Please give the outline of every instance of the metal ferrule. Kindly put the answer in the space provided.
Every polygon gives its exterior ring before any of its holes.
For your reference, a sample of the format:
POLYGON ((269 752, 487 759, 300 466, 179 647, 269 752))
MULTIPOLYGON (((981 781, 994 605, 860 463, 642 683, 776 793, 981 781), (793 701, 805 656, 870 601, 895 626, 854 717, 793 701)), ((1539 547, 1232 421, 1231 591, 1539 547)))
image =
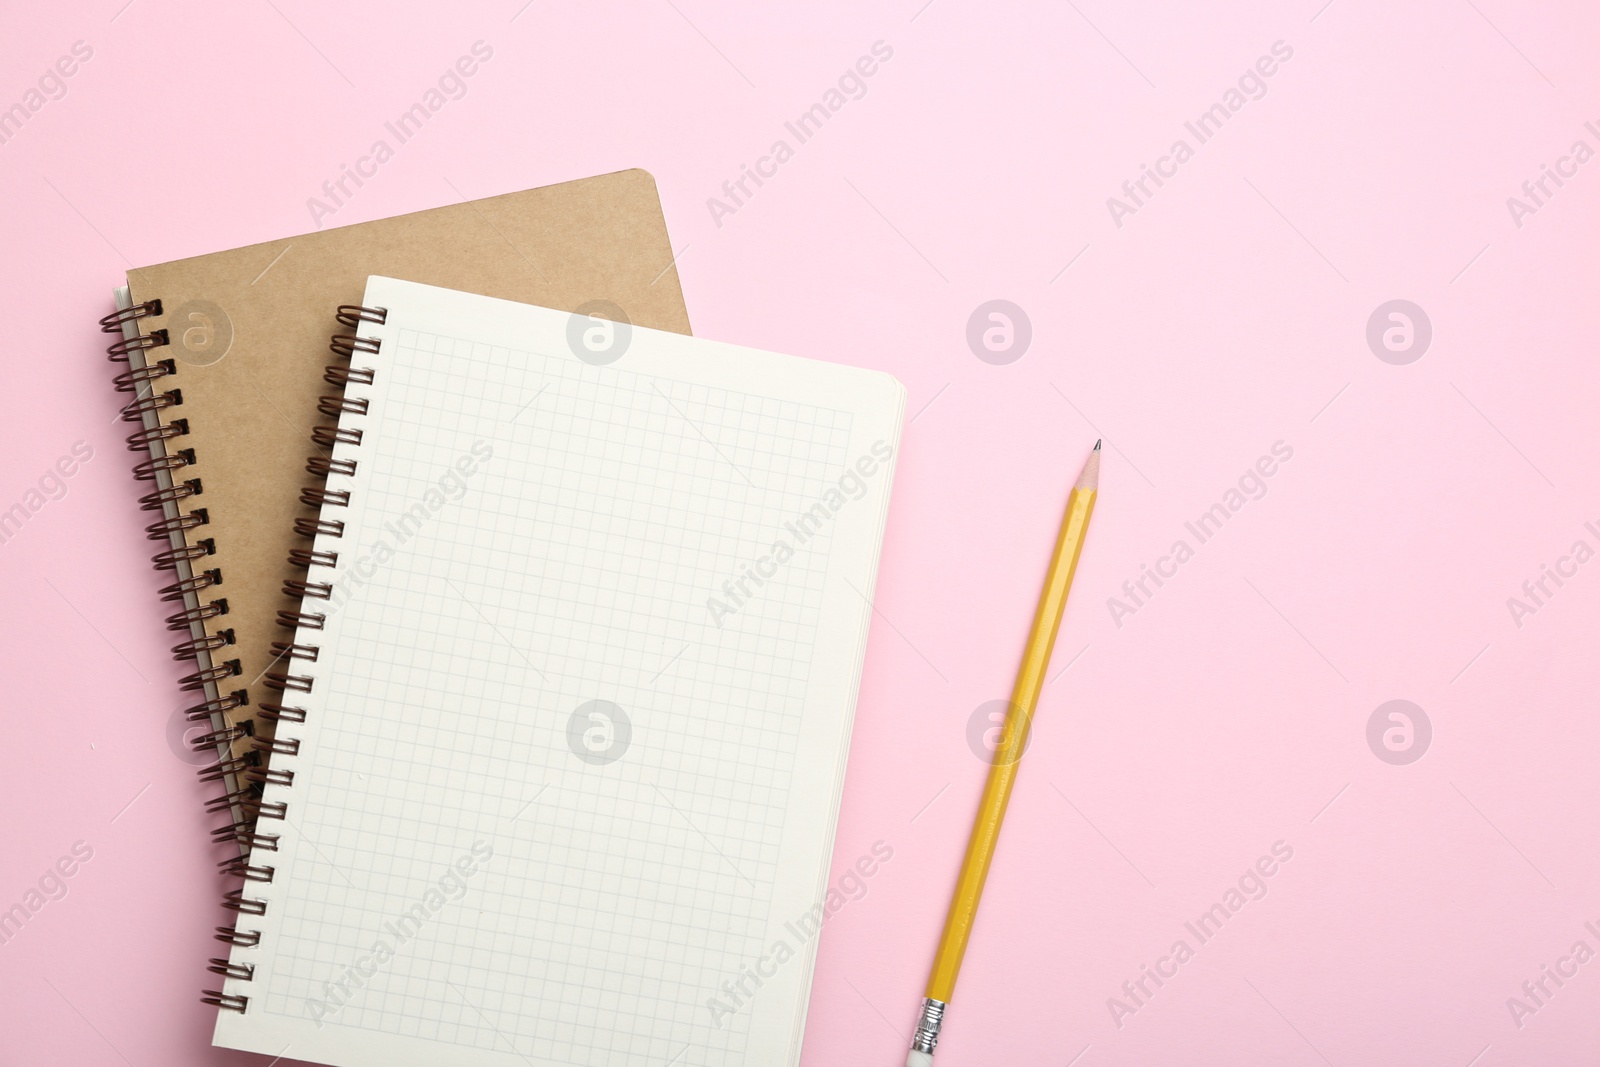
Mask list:
POLYGON ((946 1006, 944 1002, 930 998, 924 998, 916 1029, 911 1042, 911 1050, 932 1055, 936 1047, 946 1006))

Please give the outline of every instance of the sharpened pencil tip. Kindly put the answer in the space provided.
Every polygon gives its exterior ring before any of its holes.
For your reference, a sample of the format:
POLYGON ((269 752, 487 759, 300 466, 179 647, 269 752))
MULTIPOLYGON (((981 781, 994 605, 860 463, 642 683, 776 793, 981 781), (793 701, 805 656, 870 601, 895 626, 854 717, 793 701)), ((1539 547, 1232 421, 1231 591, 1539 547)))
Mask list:
POLYGON ((1093 450, 1097 452, 1101 450, 1102 443, 1101 439, 1097 439, 1096 443, 1093 450))
POLYGON ((1098 441, 1096 447, 1086 461, 1075 484, 1075 489, 1097 490, 1098 484, 1101 453, 1098 441))

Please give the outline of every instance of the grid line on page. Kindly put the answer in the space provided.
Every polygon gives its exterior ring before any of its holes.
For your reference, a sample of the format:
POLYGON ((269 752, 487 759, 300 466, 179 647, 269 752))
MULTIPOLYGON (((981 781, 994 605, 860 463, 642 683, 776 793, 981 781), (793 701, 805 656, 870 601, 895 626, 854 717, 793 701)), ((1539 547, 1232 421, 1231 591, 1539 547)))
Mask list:
POLYGON ((271 1013, 304 1017, 311 1003, 341 1002, 322 1022, 578 1064, 664 1063, 691 1047, 681 1064, 742 1064, 748 1013, 713 1024, 704 1003, 762 952, 832 535, 824 523, 719 626, 707 607, 847 470, 850 417, 844 412, 402 329, 359 454, 367 478, 356 544, 390 549, 347 600, 318 681, 328 710, 295 797, 296 833, 315 847, 299 849, 262 1004, 271 1013), (632 734, 627 752, 611 763, 585 763, 569 744, 572 712, 596 699, 622 709, 632 734), (337 982, 398 930, 410 935, 373 974, 337 982), (493 856, 440 888, 475 845, 493 856))

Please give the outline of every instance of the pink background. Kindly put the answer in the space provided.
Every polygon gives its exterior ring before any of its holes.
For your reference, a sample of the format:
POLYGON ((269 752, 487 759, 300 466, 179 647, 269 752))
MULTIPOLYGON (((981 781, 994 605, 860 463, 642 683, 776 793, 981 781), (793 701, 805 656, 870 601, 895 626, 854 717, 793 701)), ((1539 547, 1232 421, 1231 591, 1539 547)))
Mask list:
POLYGON ((0 910, 81 839, 95 854, 0 954, 0 1063, 176 1065, 266 1062, 208 1049, 211 1012, 196 1000, 221 912, 203 788, 165 738, 178 697, 97 319, 126 268, 308 230, 307 201, 479 39, 493 60, 331 220, 343 224, 638 165, 656 174, 697 334, 894 372, 911 396, 836 852, 838 874, 881 839, 895 855, 827 926, 811 1004, 806 1065, 900 1063, 984 769, 965 739, 974 708, 1006 695, 1066 489, 1096 435, 1108 440, 1102 495, 1052 673, 1079 656, 1047 693, 940 1052, 941 1064, 1580 1064, 1600 1056, 1600 961, 1590 961, 1519 1027, 1505 1002, 1600 924, 1595 705, 1600 562, 1589 562, 1518 628, 1505 602, 1600 520, 1592 318, 1600 163, 1592 161, 1518 228, 1505 202, 1600 119, 1593 11, 1492 0, 1190 4, 727 4, 682 0, 613 4, 348 5, 105 0, 7 16, 0 107, 11 105, 79 39, 94 55, 0 152, 5 223, 0 308, 12 390, 0 461, 0 511, 81 439, 95 456, 0 552, 5 619, 0 910), (717 225, 705 203, 881 39, 894 56, 747 204, 717 225), (1280 439, 1294 456, 1142 609, 1116 626, 1106 602, 1135 577, 1280 439), (1106 1005, 1201 914, 1280 839, 1294 858, 1120 1028, 1106 1005), (1106 204, 1280 40, 1294 57, 1120 229, 1106 204), (980 362, 964 339, 969 314, 994 297, 1016 302, 1032 320, 1033 345, 1009 366, 980 362), (1409 366, 1380 362, 1364 339, 1372 310, 1399 297, 1425 309, 1433 344, 1409 366), (1425 757, 1394 767, 1368 749, 1367 718, 1391 698, 1419 704, 1434 728, 1425 757))

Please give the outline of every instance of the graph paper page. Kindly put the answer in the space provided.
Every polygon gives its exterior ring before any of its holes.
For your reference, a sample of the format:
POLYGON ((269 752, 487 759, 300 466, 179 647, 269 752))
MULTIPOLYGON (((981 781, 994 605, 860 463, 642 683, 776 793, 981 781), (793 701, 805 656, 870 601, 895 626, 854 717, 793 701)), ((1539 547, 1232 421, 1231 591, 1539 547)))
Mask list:
POLYGON ((226 982, 226 992, 249 998, 245 1012, 219 1011, 217 1045, 345 1066, 411 1064, 727 1067, 797 1062, 905 392, 891 377, 374 276, 364 302, 388 310, 387 321, 353 330, 382 344, 351 362, 375 375, 344 394, 368 406, 339 420, 361 440, 336 444, 330 458, 357 465, 326 483, 349 502, 321 509, 343 532, 314 540, 338 564, 311 567, 306 580, 331 587, 304 607, 327 621, 294 637, 316 655, 278 665, 312 687, 282 700, 305 710, 305 723, 282 722, 278 736, 300 738, 299 753, 272 757, 293 785, 268 785, 265 802, 286 804, 285 818, 261 820, 280 848, 253 854, 276 875, 244 889, 266 912, 238 918, 261 941, 231 952, 254 976, 226 982))

